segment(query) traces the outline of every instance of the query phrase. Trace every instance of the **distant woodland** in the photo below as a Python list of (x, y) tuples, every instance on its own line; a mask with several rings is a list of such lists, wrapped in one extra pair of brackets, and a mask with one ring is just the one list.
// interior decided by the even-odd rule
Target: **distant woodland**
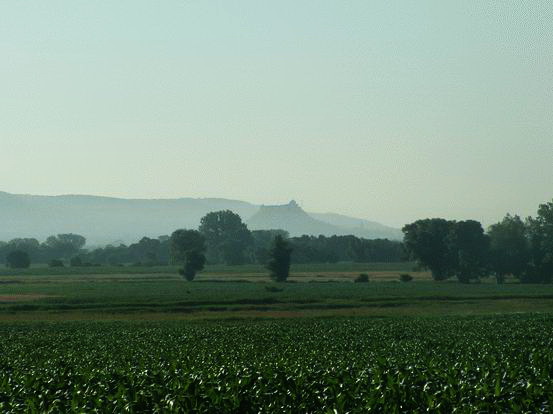
[[(285, 230), (249, 230), (239, 215), (229, 210), (211, 212), (204, 216), (198, 229), (188, 231), (201, 245), (201, 260), (211, 264), (237, 265), (254, 263), (265, 264), (270, 260), (270, 251), (276, 238), (285, 239), (291, 251), (292, 263), (381, 262), (417, 261), (420, 266), (429, 270), (434, 280), (439, 281), (455, 277), (462, 283), (469, 283), (490, 276), (495, 277), (498, 283), (503, 283), (508, 276), (527, 283), (553, 283), (553, 201), (539, 206), (537, 215), (523, 220), (518, 216), (508, 215), (485, 231), (480, 222), (472, 220), (458, 221), (435, 218), (418, 220), (403, 227), (404, 242), (381, 239), (370, 240), (354, 236), (312, 236), (290, 237)], [(185, 230), (177, 230), (172, 236), (166, 235), (155, 238), (144, 237), (132, 244), (109, 245), (94, 249), (85, 249), (86, 239), (78, 234), (61, 234), (50, 236), (43, 243), (33, 238), (17, 238), (0, 244), (0, 260), (11, 267), (27, 267), (32, 263), (46, 263), (52, 266), (121, 266), (125, 265), (144, 266), (179, 264), (179, 255), (175, 253), (174, 238)]]
[[(249, 230), (238, 215), (228, 210), (210, 213), (203, 218), (200, 232), (206, 239), (206, 255), (208, 264), (223, 264), (234, 265), (255, 263), (266, 264), (270, 248), (275, 236), (280, 235), (287, 239), (293, 249), (293, 263), (332, 263), (342, 261), (365, 262), (398, 262), (406, 259), (401, 242), (384, 239), (370, 240), (353, 236), (313, 236), (289, 237), (287, 232), (282, 230)], [(89, 250), (85, 248), (86, 238), (76, 234), (61, 234), (48, 237), (45, 241), (41, 242), (34, 238), (16, 238), (7, 242), (0, 242), (0, 261), (5, 263), (10, 253), (16, 251), (26, 253), (30, 263), (45, 263), (54, 266), (78, 266), (127, 265), (150, 266), (171, 264), (175, 262), (170, 250), (171, 242), (171, 235), (163, 235), (156, 238), (143, 237), (135, 243), (112, 245)]]

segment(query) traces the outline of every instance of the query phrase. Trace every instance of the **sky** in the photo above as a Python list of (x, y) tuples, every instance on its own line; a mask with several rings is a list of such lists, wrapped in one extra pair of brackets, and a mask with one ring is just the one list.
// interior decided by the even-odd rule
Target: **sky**
[(508, 213), (534, 216), (539, 204), (553, 199), (553, 1), (328, 1), (322, 0), (234, 1), (119, 1), (51, 0), (47, 1), (0, 1), (0, 191), (49, 195), (75, 193), (137, 198), (222, 197), (264, 204), (281, 204), (295, 198), (307, 211), (341, 213), (397, 226), (426, 217), (479, 220), (488, 226)]

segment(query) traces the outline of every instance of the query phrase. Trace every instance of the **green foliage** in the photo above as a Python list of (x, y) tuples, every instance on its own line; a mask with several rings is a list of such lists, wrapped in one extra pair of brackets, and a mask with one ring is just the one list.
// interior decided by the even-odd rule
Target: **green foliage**
[(184, 265), (183, 269), (179, 270), (179, 273), (184, 276), (187, 281), (192, 281), (195, 277), (196, 273), (203, 270), (206, 260), (205, 256), (202, 252), (194, 250), (186, 252), (185, 258)]
[(488, 260), (489, 244), (489, 240), (479, 222), (472, 220), (452, 222), (451, 227), (451, 232), (448, 239), (448, 244), (453, 260), (451, 265), (452, 273), (456, 274), (458, 279), (462, 283), (469, 283), (470, 280), (486, 275)]
[(24, 269), (29, 267), (31, 263), (29, 255), (27, 252), (20, 250), (16, 250), (9, 253), (6, 258), (6, 265), (11, 268), (16, 269)]
[(9, 253), (15, 251), (22, 251), (28, 254), (31, 261), (35, 261), (40, 258), (40, 244), (38, 240), (33, 238), (14, 238), (8, 242), (0, 243), (0, 257), (4, 262)]
[(160, 264), (160, 253), (162, 242), (158, 239), (154, 239), (147, 237), (143, 237), (140, 241), (129, 246), (128, 250), (128, 254), (135, 261), (139, 262), (144, 265), (153, 265)]
[(488, 231), (488, 235), (490, 240), (490, 267), (496, 278), (498, 283), (503, 283), (507, 275), (512, 275), (522, 280), (527, 270), (530, 257), (530, 246), (527, 237), (527, 229), (525, 223), (517, 216), (507, 215), (502, 221), (491, 226)]
[(64, 264), (62, 260), (58, 259), (53, 259), (48, 263), (49, 267), (64, 267)]
[(81, 235), (69, 233), (70, 234), (59, 234), (56, 236), (52, 236), (48, 237), (44, 244), (44, 248), (48, 250), (48, 254), (56, 257), (69, 258), (79, 253), (86, 243), (86, 239)]
[(538, 209), (537, 217), (528, 219), (528, 230), (531, 248), (531, 265), (529, 269), (527, 277), (528, 281), (537, 282), (553, 282), (553, 200), (552, 202), (541, 204)]
[(206, 240), (207, 250), (207, 255), (210, 262), (219, 263), (223, 262), (230, 265), (236, 265), (246, 263), (246, 258), (245, 254), (247, 249), (251, 247), (253, 242), (251, 234), (246, 225), (242, 221), (239, 215), (229, 210), (210, 212), (201, 219), (199, 230)]
[(277, 235), (281, 235), (283, 238), (287, 239), (289, 236), (288, 232), (281, 230), (255, 230), (250, 232), (253, 240), (254, 254), (255, 262), (260, 263), (267, 263), (269, 259), (269, 251), (273, 243), (274, 239)]
[(201, 271), (204, 267), (206, 260), (204, 253), (206, 249), (205, 240), (202, 234), (195, 230), (177, 230), (171, 235), (170, 242), (170, 248), (172, 261), (175, 263), (182, 263), (184, 267), (178, 271), (186, 280), (191, 281), (193, 280), (197, 272)]
[(302, 235), (304, 236), (290, 238), (289, 240), (294, 249), (293, 263), (334, 263), (342, 261), (367, 262), (399, 262), (405, 259), (402, 244), (397, 241), (392, 241), (384, 239), (378, 239), (370, 240), (356, 237), (352, 235), (337, 236), (337, 235), (326, 237), (321, 235), (317, 236)]
[(467, 283), (471, 280), (486, 275), (488, 260), (489, 241), (479, 222), (473, 220), (461, 221), (452, 221), (437, 218), (431, 219), (419, 220), (403, 227), (405, 247), (412, 257), (418, 260), (420, 264), (430, 269), (434, 280), (444, 280), (451, 276), (456, 275), (461, 283)]
[[(233, 236), (221, 243), (219, 248), (211, 248), (208, 253), (211, 264), (243, 264), (250, 263), (266, 264), (269, 259), (269, 250), (275, 236), (279, 234), (288, 239), (294, 249), (293, 264), (313, 264), (346, 262), (373, 263), (391, 263), (404, 261), (404, 251), (401, 242), (380, 239), (369, 240), (352, 236), (306, 236), (288, 238), (288, 232), (281, 230), (257, 230), (250, 233), (251, 241)], [(89, 250), (78, 248), (80, 242), (75, 245), (68, 243), (67, 238), (84, 241), (81, 236), (68, 234), (49, 237), (47, 241), (42, 243), (35, 239), (14, 239), (7, 243), (0, 241), (0, 261), (4, 262), (8, 251), (23, 250), (29, 254), (32, 262), (45, 264), (55, 259), (69, 260), (71, 256), (79, 256), (84, 263), (115, 266), (123, 264), (133, 264), (137, 266), (155, 266), (170, 264), (170, 236), (161, 236), (157, 238), (143, 237), (138, 242), (130, 244), (109, 245)]]
[(272, 248), (269, 253), (270, 259), (266, 267), (270, 270), (270, 278), (278, 282), (282, 282), (286, 281), (289, 275), (291, 260), (292, 249), (289, 244), (281, 235), (277, 235), (274, 239)]
[(428, 268), (432, 273), (433, 278), (438, 281), (448, 279), (453, 273), (453, 263), (455, 259), (452, 255), (449, 243), (452, 227), (452, 222), (439, 218), (418, 220), (403, 227), (404, 239), (404, 245), (408, 253), (423, 266)]
[(553, 367), (553, 320), (551, 316), (518, 316), (480, 318), (447, 318), (295, 320), (191, 324), (173, 323), (141, 324), (137, 323), (81, 322), (50, 324), (17, 324), (0, 326), (0, 409), (4, 412), (172, 412), (219, 413), (298, 412), (308, 413), (427, 412), (549, 412), (553, 387), (551, 375)]
[(362, 273), (358, 275), (354, 280), (355, 283), (368, 283), (369, 281), (369, 275), (366, 273)]
[(412, 275), (405, 273), (403, 273), (399, 275), (400, 277), (400, 281), (403, 282), (411, 282), (413, 280), (413, 276), (410, 276)]

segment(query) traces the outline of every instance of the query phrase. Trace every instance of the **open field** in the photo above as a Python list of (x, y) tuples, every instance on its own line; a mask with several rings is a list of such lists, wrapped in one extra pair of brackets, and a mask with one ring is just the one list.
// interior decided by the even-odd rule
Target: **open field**
[[(490, 279), (478, 284), (463, 285), (454, 281), (432, 282), (427, 272), (410, 272), (415, 280), (406, 284), (398, 281), (399, 274), (413, 269), (411, 264), (346, 264), (295, 266), (289, 283), (274, 284), (260, 266), (210, 267), (193, 282), (185, 282), (173, 268), (114, 268), (61, 269), (35, 268), (19, 273), (3, 272), (0, 281), (0, 412), (191, 412), (214, 413), (285, 412), (360, 413), (369, 412), (550, 412), (553, 391), (553, 285), (494, 284)], [(370, 283), (352, 283), (360, 271), (370, 274)]]
[[(173, 268), (155, 268), (154, 272), (132, 274), (129, 267), (127, 273), (103, 273), (49, 274), (52, 269), (31, 269), (26, 273), (0, 276), (0, 320), (133, 319), (216, 319), (349, 316), (397, 316), (459, 314), (463, 315), (523, 312), (550, 312), (553, 308), (553, 285), (524, 285), (513, 283), (498, 285), (489, 280), (479, 284), (462, 285), (452, 281), (438, 283), (431, 281), (428, 272), (410, 272), (414, 277), (414, 282), (402, 283), (398, 281), (399, 274), (405, 270), (405, 264), (400, 265), (398, 270), (390, 270), (390, 264), (348, 264), (306, 266), (294, 268), (289, 283), (279, 284), (271, 282), (259, 266), (213, 267), (203, 273), (193, 282), (185, 282)], [(352, 283), (360, 270), (370, 274), (371, 283)]]
[(0, 411), (5, 412), (200, 412), (204, 413), (295, 412), (340, 413), (391, 412), (549, 412), (551, 407), (553, 360), (553, 317), (548, 315), (529, 314), (512, 316), (413, 318), (352, 318), (211, 322), (77, 322), (0, 324)]
[[(177, 274), (178, 266), (101, 266), (79, 267), (49, 267), (43, 264), (37, 264), (27, 269), (12, 269), (0, 264), (0, 276), (17, 276), (78, 275), (111, 275), (128, 274), (132, 275), (147, 274), (167, 274), (172, 275)], [(387, 263), (363, 263), (342, 262), (338, 263), (324, 263), (294, 264), (291, 269), (292, 277), (296, 276), (300, 277), (310, 273), (330, 273), (334, 274), (368, 272), (407, 272), (414, 271), (416, 267), (415, 263), (411, 262)], [(262, 265), (254, 264), (232, 266), (224, 265), (207, 265), (202, 273), (201, 279), (210, 278), (218, 275), (247, 277), (258, 277), (267, 278), (267, 269)]]

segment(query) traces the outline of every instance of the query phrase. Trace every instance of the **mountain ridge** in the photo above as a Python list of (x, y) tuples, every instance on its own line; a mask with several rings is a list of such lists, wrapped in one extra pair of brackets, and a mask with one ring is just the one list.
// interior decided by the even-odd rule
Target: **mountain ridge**
[[(273, 224), (295, 236), (305, 234), (316, 235), (322, 234), (327, 236), (353, 234), (359, 237), (401, 239), (400, 230), (374, 222), (333, 213), (307, 213), (294, 201), (287, 204), (274, 206), (258, 205), (244, 201), (214, 197), (208, 198), (194, 198), (190, 197), (150, 199), (142, 198), (125, 198), (80, 194), (48, 195), (16, 194), (0, 191), (0, 239), (5, 241), (18, 237), (32, 237), (42, 240), (50, 235), (69, 232), (81, 234), (87, 238), (89, 244), (101, 245), (120, 239), (127, 243), (134, 242), (144, 236), (155, 237), (164, 234), (169, 234), (177, 228), (197, 228), (201, 218), (210, 211), (223, 210), (231, 210), (240, 215), (252, 230), (275, 228)], [(359, 223), (359, 226), (347, 224)]]

